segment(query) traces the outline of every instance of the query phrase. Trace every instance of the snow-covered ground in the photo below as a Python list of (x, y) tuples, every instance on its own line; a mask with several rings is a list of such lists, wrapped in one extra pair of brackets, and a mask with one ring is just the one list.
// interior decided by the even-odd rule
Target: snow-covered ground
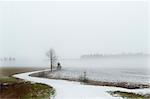
[[(13, 75), (15, 77), (29, 81), (30, 81), (46, 84), (54, 87), (56, 91), (56, 95), (55, 95), (54, 99), (123, 99), (120, 97), (114, 97), (110, 95), (110, 94), (106, 92), (109, 91), (120, 91), (131, 92), (143, 94), (148, 93), (150, 93), (150, 89), (137, 89), (131, 90), (123, 88), (112, 87), (100, 86), (84, 85), (82, 85), (78, 82), (74, 82), (62, 80), (55, 80), (43, 78), (34, 77), (28, 76), (33, 73), (42, 72), (40, 71), (33, 71), (35, 72), (30, 72), (24, 73)], [(47, 70), (42, 70), (45, 71), (49, 71)]]
[(48, 72), (46, 73), (45, 71), (45, 73), (47, 77), (62, 78), (67, 78), (67, 79), (69, 78), (78, 79), (85, 74), (83, 73), (86, 72), (86, 77), (91, 80), (98, 81), (115, 82), (124, 82), (145, 84), (150, 84), (150, 75), (141, 73), (142, 71), (143, 70), (137, 71), (139, 70), (133, 70), (117, 69), (98, 69), (100, 68), (95, 69), (79, 68), (65, 68), (60, 71), (56, 71), (52, 73)]

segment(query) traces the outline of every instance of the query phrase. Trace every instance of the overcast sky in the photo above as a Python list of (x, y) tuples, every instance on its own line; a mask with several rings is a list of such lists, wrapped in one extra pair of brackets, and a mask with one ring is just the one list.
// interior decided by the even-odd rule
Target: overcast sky
[(139, 1), (131, 1), (125, 2), (109, 1), (103, 2), (94, 1), (84, 2), (86, 1), (70, 2), (50, 1), (48, 2), (0, 2), (0, 57), (9, 56), (28, 58), (35, 57), (45, 57), (45, 52), (50, 48), (54, 48), (57, 54), (62, 58), (74, 58), (78, 57), (83, 54), (98, 53), (103, 53), (108, 54), (112, 53), (133, 52), (142, 52), (147, 53), (150, 48), (148, 44), (149, 43), (148, 26), (148, 6), (147, 2)]

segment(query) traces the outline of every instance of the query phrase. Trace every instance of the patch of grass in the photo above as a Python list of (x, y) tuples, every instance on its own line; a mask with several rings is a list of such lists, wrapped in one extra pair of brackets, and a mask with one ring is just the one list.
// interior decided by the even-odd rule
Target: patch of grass
[[(17, 79), (12, 77), (8, 77), (4, 76), (6, 77), (2, 77), (0, 78), (0, 82), (2, 85), (0, 87), (1, 94), (0, 95), (1, 99), (13, 99), (11, 98), (16, 99), (50, 99), (50, 96), (54, 94), (55, 92), (53, 88), (47, 85), (39, 83), (32, 83), (28, 81), (27, 82), (22, 80)], [(5, 84), (6, 83), (8, 84)]]
[(114, 91), (109, 91), (108, 93), (115, 97), (121, 97), (125, 99), (150, 99), (150, 94), (142, 95), (130, 92)]
[(18, 82), (18, 79), (12, 77), (4, 76), (0, 76), (0, 83), (14, 83)]
[(36, 67), (35, 68), (29, 67), (23, 67), (19, 66), (21, 67), (1, 67), (0, 70), (0, 76), (10, 76), (17, 73), (21, 73), (33, 71), (38, 70), (46, 69), (47, 68), (38, 67), (40, 68)]
[(20, 98), (23, 99), (49, 99), (51, 95), (55, 94), (54, 93), (54, 89), (53, 88), (48, 86), (44, 84), (38, 83), (34, 83), (36, 84), (31, 84), (31, 88), (30, 86), (28, 93)]

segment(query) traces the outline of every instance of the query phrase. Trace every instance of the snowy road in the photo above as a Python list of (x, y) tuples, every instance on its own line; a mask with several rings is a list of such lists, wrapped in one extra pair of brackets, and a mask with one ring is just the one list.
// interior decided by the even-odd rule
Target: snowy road
[[(46, 84), (54, 87), (56, 91), (56, 95), (55, 95), (54, 99), (123, 99), (120, 97), (114, 97), (107, 93), (106, 91), (114, 91), (118, 90), (123, 91), (139, 93), (150, 93), (150, 89), (142, 89), (132, 90), (121, 88), (114, 87), (98, 86), (86, 85), (82, 85), (78, 82), (74, 82), (62, 80), (57, 80), (42, 78), (28, 76), (33, 73), (42, 72), (40, 71), (33, 71), (35, 72), (30, 72), (24, 73), (13, 75), (14, 77), (22, 79), (29, 81), (33, 81), (34, 82)], [(46, 71), (48, 70), (44, 70), (42, 71)]]

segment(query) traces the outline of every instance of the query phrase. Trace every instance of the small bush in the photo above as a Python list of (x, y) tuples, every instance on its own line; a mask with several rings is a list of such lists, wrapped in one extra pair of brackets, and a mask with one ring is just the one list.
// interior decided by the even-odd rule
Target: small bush
[(79, 81), (82, 82), (87, 82), (88, 80), (86, 72), (84, 72), (82, 76), (81, 74), (79, 77)]

